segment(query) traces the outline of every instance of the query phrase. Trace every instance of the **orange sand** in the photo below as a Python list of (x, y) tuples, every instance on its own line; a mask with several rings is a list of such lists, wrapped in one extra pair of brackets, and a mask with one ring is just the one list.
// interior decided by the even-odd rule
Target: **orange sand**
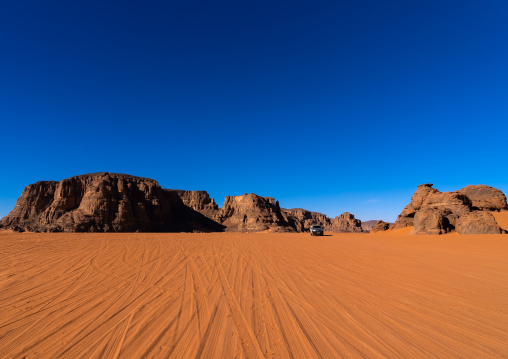
[(489, 212), (495, 217), (496, 221), (501, 228), (507, 231), (508, 231), (508, 211), (505, 211), (501, 212)]
[(379, 232), (371, 233), (371, 235), (386, 235), (390, 236), (397, 235), (406, 235), (410, 234), (413, 230), (414, 226), (410, 226), (408, 227), (396, 229), (391, 229), (384, 231)]
[(468, 236), (423, 236), (360, 234), (335, 234), (323, 237), (312, 237), (307, 234), (247, 234), (229, 233), (207, 234), (19, 234), (0, 231), (0, 358), (11, 358), (339, 358), (343, 357), (366, 358), (487, 358), (508, 357), (508, 236), (498, 235)]

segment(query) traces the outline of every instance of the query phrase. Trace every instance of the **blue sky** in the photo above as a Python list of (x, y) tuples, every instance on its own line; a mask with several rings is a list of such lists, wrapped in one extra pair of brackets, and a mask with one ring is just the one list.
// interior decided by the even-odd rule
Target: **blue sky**
[(0, 217), (9, 213), (25, 185), (41, 180), (60, 180), (74, 175), (102, 171), (126, 173), (156, 179), (164, 188), (205, 189), (220, 205), (226, 195), (253, 193), (277, 198), (284, 207), (301, 207), (335, 216), (347, 210), (363, 220), (378, 219), (394, 221), (419, 184), (431, 182), (440, 190), (454, 190), (469, 184), (487, 184), (508, 192), (506, 135), (508, 127), (508, 2), (507, 1), (325, 1), (177, 1), (26, 1), (6, 2), (0, 6), (0, 105), (1, 135)]

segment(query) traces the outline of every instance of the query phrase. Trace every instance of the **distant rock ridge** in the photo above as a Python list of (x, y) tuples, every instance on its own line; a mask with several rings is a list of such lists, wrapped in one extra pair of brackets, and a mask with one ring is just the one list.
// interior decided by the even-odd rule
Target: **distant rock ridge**
[(380, 220), (370, 220), (366, 221), (362, 221), (362, 229), (364, 232), (368, 232), (372, 231), (372, 230), (376, 225), (379, 221)]
[(275, 232), (304, 232), (313, 224), (322, 224), (327, 231), (344, 232), (362, 232), (361, 222), (347, 212), (332, 220), (323, 214), (302, 209), (281, 209), (278, 202), (274, 198), (248, 194), (226, 197), (221, 209), (206, 191), (192, 191), (161, 188), (156, 180), (117, 173), (100, 172), (76, 176), (60, 181), (41, 181), (27, 186), (17, 201), (16, 206), (9, 214), (0, 221), (0, 227), (21, 231), (54, 232), (205, 232), (225, 231), (246, 232), (268, 231)]
[(363, 231), (361, 221), (355, 218), (353, 214), (346, 212), (332, 219), (321, 213), (317, 212), (313, 212), (298, 208), (286, 209), (283, 210), (287, 215), (295, 218), (301, 227), (299, 231), (307, 231), (311, 225), (322, 225), (326, 231), (337, 232), (349, 232), (358, 233)]
[(313, 225), (321, 225), (326, 228), (330, 227), (331, 222), (330, 218), (323, 214), (318, 212), (314, 212), (299, 208), (294, 208), (292, 209), (282, 209), (283, 214), (289, 218), (292, 217), (297, 223), (299, 233), (300, 232), (307, 230)]
[(423, 184), (418, 186), (409, 203), (403, 210), (390, 229), (398, 229), (413, 226), (413, 234), (442, 234), (455, 231), (461, 234), (495, 234), (504, 233), (497, 223), (494, 216), (487, 211), (508, 211), (506, 196), (498, 189), (484, 185), (473, 185), (467, 186), (460, 190), (452, 192), (441, 192), (434, 188), (432, 184)]

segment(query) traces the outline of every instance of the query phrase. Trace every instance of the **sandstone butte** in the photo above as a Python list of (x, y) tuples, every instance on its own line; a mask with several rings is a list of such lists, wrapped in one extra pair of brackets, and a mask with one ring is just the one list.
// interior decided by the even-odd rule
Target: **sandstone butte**
[(42, 181), (29, 185), (24, 189), (13, 210), (0, 221), (0, 227), (17, 231), (50, 232), (254, 232), (303, 232), (313, 224), (322, 224), (326, 230), (336, 232), (362, 232), (361, 221), (347, 212), (333, 219), (328, 218), (323, 214), (300, 209), (282, 209), (274, 198), (248, 194), (226, 197), (221, 209), (206, 191), (194, 191), (163, 189), (156, 180), (127, 175), (103, 172), (76, 176), (60, 181)]

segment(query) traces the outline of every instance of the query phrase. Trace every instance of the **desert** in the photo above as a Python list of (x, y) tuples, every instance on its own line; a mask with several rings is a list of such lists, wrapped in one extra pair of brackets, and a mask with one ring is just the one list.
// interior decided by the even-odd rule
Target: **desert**
[[(76, 176), (59, 181), (42, 181), (26, 186), (12, 211), (0, 221), (0, 358), (317, 358), (502, 357), (508, 354), (508, 235), (508, 210), (506, 196), (498, 189), (483, 185), (471, 185), (452, 192), (441, 192), (429, 184), (420, 185), (394, 223), (370, 221), (370, 233), (349, 211), (332, 219), (323, 214), (299, 208), (283, 209), (275, 198), (252, 194), (226, 197), (221, 208), (205, 191), (163, 189), (154, 179), (105, 172)], [(324, 236), (312, 237), (308, 229), (316, 223), (326, 230)]]
[(343, 358), (347, 357), (398, 358), (420, 357), (459, 358), (505, 357), (508, 352), (508, 242), (503, 235), (447, 235), (411, 236), (400, 232), (358, 233), (328, 233), (323, 237), (312, 237), (304, 233), (17, 233), (0, 231), (0, 358)]
[(508, 50), (507, 1), (52, 1), (3, 1), (0, 13), (0, 131), (0, 359), (179, 359), (341, 359), (508, 358), (508, 172), (505, 135), (508, 131)]

